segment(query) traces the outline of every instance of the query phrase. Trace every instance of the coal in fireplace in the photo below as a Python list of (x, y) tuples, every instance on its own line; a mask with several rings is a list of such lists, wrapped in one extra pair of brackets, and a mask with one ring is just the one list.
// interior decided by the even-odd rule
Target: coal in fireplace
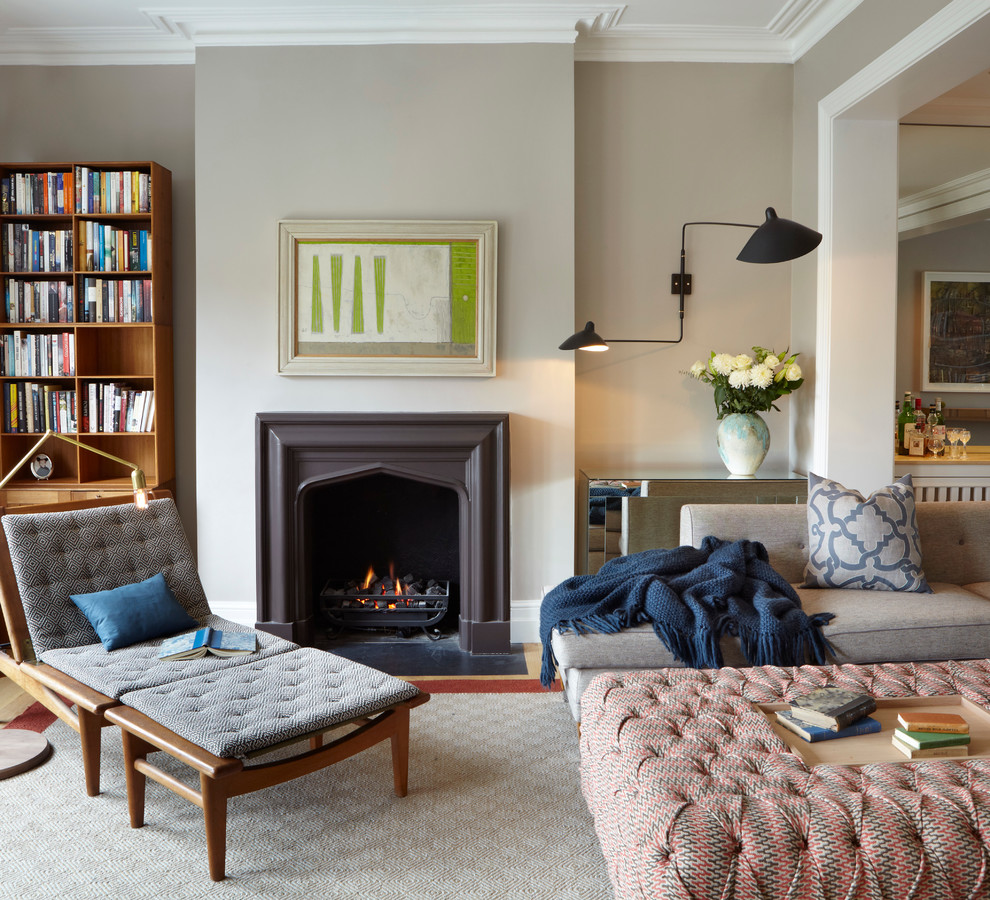
[[(314, 644), (326, 622), (373, 628), (383, 618), (395, 628), (418, 628), (440, 613), (456, 624), (461, 649), (474, 653), (503, 653), (509, 650), (508, 562), (508, 415), (495, 413), (259, 413), (256, 420), (257, 502), (258, 627), (304, 644)], [(382, 587), (402, 602), (389, 604), (378, 594), (370, 611), (361, 594), (370, 592), (362, 584), (369, 568)], [(445, 594), (430, 593), (431, 583), (445, 587)], [(414, 594), (404, 582), (420, 582)]]

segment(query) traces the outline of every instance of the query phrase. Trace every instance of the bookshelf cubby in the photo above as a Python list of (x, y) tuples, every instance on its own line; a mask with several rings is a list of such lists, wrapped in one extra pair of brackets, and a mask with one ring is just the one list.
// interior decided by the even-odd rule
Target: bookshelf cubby
[[(171, 292), (171, 171), (153, 162), (71, 162), (0, 163), (0, 274), (4, 303), (0, 315), (0, 478), (13, 470), (49, 425), (90, 446), (135, 463), (144, 470), (148, 487), (175, 490)], [(0, 493), (0, 505), (9, 507), (131, 493), (130, 469), (54, 438), (40, 449), (54, 461), (52, 477), (38, 482), (25, 465)], [(147, 413), (153, 396), (153, 416)]]

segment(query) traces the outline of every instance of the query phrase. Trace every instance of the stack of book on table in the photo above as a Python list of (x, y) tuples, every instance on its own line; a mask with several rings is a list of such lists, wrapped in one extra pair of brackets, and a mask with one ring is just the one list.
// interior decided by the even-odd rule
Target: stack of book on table
[(899, 727), (895, 729), (892, 740), (893, 746), (910, 759), (921, 758), (967, 756), (969, 751), (970, 736), (968, 723), (961, 715), (946, 713), (930, 713), (923, 710), (898, 713)]
[(776, 710), (776, 718), (781, 725), (809, 742), (849, 737), (881, 731), (881, 723), (868, 715), (877, 709), (874, 697), (866, 693), (830, 686), (817, 689), (792, 701), (789, 710)]

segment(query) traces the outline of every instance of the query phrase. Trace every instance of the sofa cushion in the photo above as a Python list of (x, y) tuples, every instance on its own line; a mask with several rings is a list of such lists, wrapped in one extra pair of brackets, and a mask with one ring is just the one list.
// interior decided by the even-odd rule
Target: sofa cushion
[(76, 604), (93, 626), (106, 650), (110, 651), (143, 641), (175, 634), (198, 626), (198, 622), (189, 615), (178, 602), (166, 583), (163, 575), (159, 573), (146, 580), (112, 589), (90, 593), (70, 595), (70, 599)]
[(809, 615), (828, 610), (836, 616), (824, 628), (824, 636), (833, 644), (835, 661), (839, 663), (892, 662), (985, 658), (990, 650), (990, 600), (960, 586), (937, 582), (931, 584), (932, 593), (898, 593), (864, 590), (797, 589), (803, 607)]
[(866, 498), (834, 481), (809, 473), (809, 487), (807, 504), (809, 557), (805, 572), (805, 586), (824, 588), (858, 588), (885, 591), (930, 592), (922, 567), (922, 554), (916, 519), (913, 485), (909, 474)]

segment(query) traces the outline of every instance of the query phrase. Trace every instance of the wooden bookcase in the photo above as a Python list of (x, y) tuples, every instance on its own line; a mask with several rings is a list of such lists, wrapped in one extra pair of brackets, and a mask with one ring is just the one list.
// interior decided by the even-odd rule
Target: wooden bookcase
[[(0, 278), (3, 303), (0, 319), (0, 477), (7, 475), (31, 449), (64, 400), (58, 429), (88, 445), (140, 465), (150, 488), (174, 489), (173, 357), (172, 350), (171, 172), (154, 162), (111, 162), (0, 163)], [(130, 468), (51, 437), (40, 450), (53, 460), (52, 477), (39, 482), (25, 465), (0, 493), (0, 506), (16, 506), (91, 498), (131, 492)], [(118, 422), (109, 422), (114, 386), (125, 393), (134, 414), (120, 431)], [(145, 406), (153, 390), (154, 416), (141, 423), (141, 391)], [(94, 389), (101, 398), (99, 419), (90, 407)]]

